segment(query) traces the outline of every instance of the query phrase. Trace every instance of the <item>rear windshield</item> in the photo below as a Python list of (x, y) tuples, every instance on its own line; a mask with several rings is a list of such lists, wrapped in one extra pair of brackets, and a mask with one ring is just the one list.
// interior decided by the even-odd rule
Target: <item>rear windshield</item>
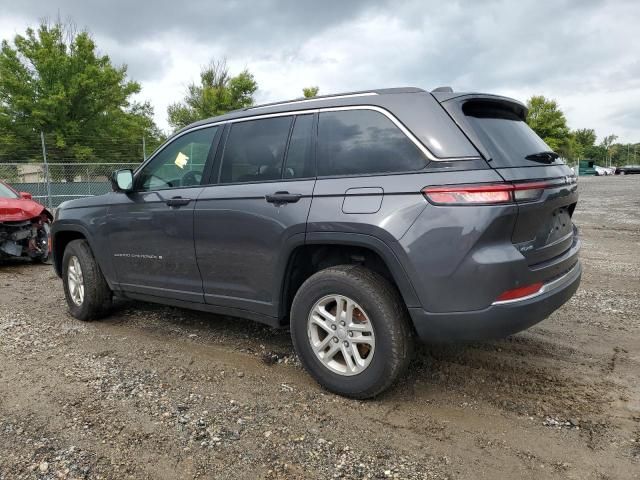
[[(553, 151), (515, 112), (502, 105), (492, 102), (467, 102), (463, 108), (466, 119), (475, 134), (492, 159), (491, 166), (498, 167), (538, 166), (542, 163), (524, 158), (530, 155), (542, 152)], [(561, 160), (557, 159), (544, 164), (562, 164)]]
[(3, 198), (16, 199), (20, 197), (12, 190), (8, 187), (1, 183), (0, 184), (0, 198)]

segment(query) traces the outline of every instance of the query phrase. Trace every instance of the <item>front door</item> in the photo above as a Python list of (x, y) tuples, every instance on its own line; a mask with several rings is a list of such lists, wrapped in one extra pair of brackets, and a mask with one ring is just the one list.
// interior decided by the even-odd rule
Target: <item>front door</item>
[(107, 220), (110, 232), (109, 243), (119, 286), (123, 291), (203, 303), (202, 281), (195, 258), (193, 218), (196, 201), (203, 189), (201, 185), (204, 171), (219, 127), (214, 126), (193, 131), (180, 136), (166, 146), (135, 175), (134, 192), (119, 194), (109, 209)]
[(315, 180), (315, 170), (312, 134), (314, 122), (313, 114), (233, 122), (224, 149), (216, 185), (205, 187), (196, 204), (195, 219), (195, 244), (198, 263), (202, 274), (205, 303), (252, 311), (273, 317), (277, 315), (283, 267), (292, 247), (303, 243)]

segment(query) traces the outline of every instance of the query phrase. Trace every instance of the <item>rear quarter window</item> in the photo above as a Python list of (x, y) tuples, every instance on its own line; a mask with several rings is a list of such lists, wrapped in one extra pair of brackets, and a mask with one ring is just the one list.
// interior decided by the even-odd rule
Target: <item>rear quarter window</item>
[(320, 113), (318, 128), (318, 176), (371, 174), (378, 173), (401, 172), (420, 170), (426, 166), (427, 161), (420, 149), (388, 118), (378, 111), (362, 109)]

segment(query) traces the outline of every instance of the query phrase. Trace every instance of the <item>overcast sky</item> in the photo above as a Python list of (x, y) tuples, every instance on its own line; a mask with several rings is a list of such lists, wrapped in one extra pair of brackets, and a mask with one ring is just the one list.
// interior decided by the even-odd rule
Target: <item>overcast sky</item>
[(213, 59), (227, 58), (232, 75), (246, 67), (254, 74), (259, 86), (258, 103), (299, 97), (304, 86), (319, 85), (321, 93), (399, 86), (416, 86), (428, 89), (448, 84), (458, 91), (478, 91), (502, 94), (524, 101), (535, 93), (556, 99), (567, 116), (570, 128), (595, 128), (599, 138), (614, 132), (623, 141), (640, 141), (640, 1), (554, 0), (483, 1), (285, 0), (226, 1), (202, 0), (139, 2), (132, 0), (85, 1), (57, 0), (0, 0), (0, 37), (7, 39), (38, 23), (41, 17), (73, 19), (79, 28), (91, 30), (101, 51), (110, 55), (115, 64), (127, 64), (130, 77), (142, 83), (141, 98), (151, 101), (158, 125), (167, 130), (166, 106), (182, 98), (187, 84), (197, 79), (201, 66)]

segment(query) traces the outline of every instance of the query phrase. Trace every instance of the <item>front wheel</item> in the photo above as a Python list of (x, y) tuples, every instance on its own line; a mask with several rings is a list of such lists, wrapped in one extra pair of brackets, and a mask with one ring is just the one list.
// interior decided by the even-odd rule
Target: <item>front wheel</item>
[(349, 397), (362, 399), (376, 396), (388, 388), (407, 368), (412, 354), (414, 337), (407, 317), (406, 310), (398, 293), (389, 282), (375, 272), (358, 265), (343, 265), (323, 270), (313, 275), (303, 283), (295, 296), (291, 311), (291, 333), (295, 349), (304, 367), (322, 386), (335, 393)]
[(88, 243), (84, 240), (74, 240), (66, 246), (63, 257), (63, 280), (64, 292), (70, 313), (77, 319), (85, 321), (101, 318), (109, 312), (112, 301), (112, 293), (93, 255)]

